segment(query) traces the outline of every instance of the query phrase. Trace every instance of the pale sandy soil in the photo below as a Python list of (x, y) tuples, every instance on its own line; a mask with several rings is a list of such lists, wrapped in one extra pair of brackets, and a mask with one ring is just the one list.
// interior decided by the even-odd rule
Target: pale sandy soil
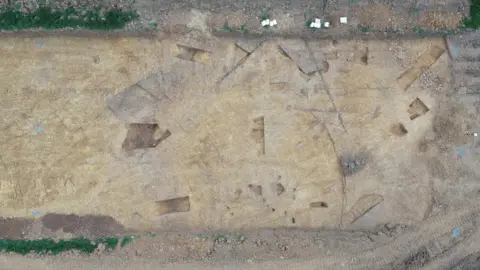
[[(33, 211), (84, 215), (91, 214), (111, 216), (127, 227), (135, 229), (239, 229), (269, 227), (345, 227), (378, 203), (382, 213), (374, 224), (389, 222), (411, 224), (421, 221), (431, 209), (432, 198), (429, 169), (424, 164), (434, 149), (419, 150), (419, 144), (431, 130), (436, 108), (435, 96), (415, 82), (422, 69), (431, 66), (447, 83), (449, 75), (443, 39), (432, 39), (405, 41), (400, 45), (392, 41), (312, 41), (308, 44), (317, 62), (328, 61), (328, 71), (308, 76), (301, 72), (295, 63), (279, 50), (278, 45), (296, 47), (302, 41), (282, 40), (265, 41), (249, 55), (231, 40), (206, 38), (191, 34), (164, 39), (47, 37), (43, 38), (3, 38), (2, 86), (2, 155), (2, 216), (31, 216)], [(158, 124), (157, 138), (167, 130), (172, 134), (155, 148), (127, 152), (122, 148), (127, 132), (127, 122), (146, 121), (137, 114), (149, 115), (150, 121)], [(129, 111), (117, 116), (111, 109), (112, 96), (140, 81), (149, 96), (140, 113)], [(189, 212), (163, 215), (157, 201), (189, 196)], [(206, 50), (191, 61), (179, 58), (180, 49), (176, 43)], [(412, 120), (409, 107), (418, 97), (429, 112)], [(420, 59), (407, 70), (399, 63), (398, 46), (403, 50), (403, 58)], [(356, 159), (361, 162), (359, 170), (340, 169)], [(156, 73), (158, 81), (148, 86), (142, 79)], [(401, 124), (408, 134), (394, 129)]]

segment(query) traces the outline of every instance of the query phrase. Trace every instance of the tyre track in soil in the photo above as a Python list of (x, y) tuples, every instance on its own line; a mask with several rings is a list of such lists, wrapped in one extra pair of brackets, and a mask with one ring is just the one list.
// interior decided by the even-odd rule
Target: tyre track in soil
[[(338, 254), (330, 257), (316, 258), (312, 260), (282, 262), (277, 265), (279, 269), (344, 269), (348, 270), (359, 269), (382, 269), (395, 262), (400, 261), (417, 252), (423, 246), (434, 239), (439, 237), (455, 228), (476, 218), (480, 213), (480, 206), (476, 204), (465, 209), (449, 214), (437, 217), (424, 221), (417, 230), (403, 235), (387, 244), (365, 252), (360, 252), (353, 255), (347, 254)], [(268, 268), (266, 264), (264, 268)]]
[(432, 270), (451, 269), (467, 257), (475, 253), (480, 252), (480, 232), (477, 227), (477, 230), (474, 235), (471, 236), (462, 243), (458, 243), (455, 247), (443, 254), (441, 258), (436, 259), (420, 269), (427, 270)]
[[(435, 238), (439, 237), (455, 228), (476, 218), (480, 211), (479, 204), (460, 212), (451, 214), (425, 221), (417, 231), (401, 236), (390, 243), (359, 255), (350, 257), (349, 259), (339, 260), (335, 263), (352, 264), (346, 269), (380, 269), (396, 261), (406, 258), (415, 253), (423, 246)], [(330, 268), (335, 268), (335, 265), (329, 265)]]

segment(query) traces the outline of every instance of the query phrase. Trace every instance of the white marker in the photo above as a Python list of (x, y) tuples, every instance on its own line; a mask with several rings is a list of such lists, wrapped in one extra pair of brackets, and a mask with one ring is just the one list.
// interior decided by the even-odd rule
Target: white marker
[(345, 24), (347, 24), (347, 17), (340, 17), (340, 23)]
[(277, 21), (276, 20), (272, 20), (271, 22), (270, 20), (270, 26), (274, 26), (277, 25)]
[(478, 133), (473, 133), (473, 134), (476, 138), (478, 135)]
[(328, 28), (329, 26), (329, 22), (325, 22), (324, 25), (325, 28)]

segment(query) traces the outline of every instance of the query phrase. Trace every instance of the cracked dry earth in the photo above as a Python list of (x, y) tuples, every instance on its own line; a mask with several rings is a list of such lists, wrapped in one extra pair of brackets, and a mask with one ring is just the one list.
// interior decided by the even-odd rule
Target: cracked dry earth
[[(437, 134), (448, 132), (433, 124), (438, 114), (439, 103), (450, 82), (449, 58), (443, 38), (398, 41), (378, 40), (359, 41), (349, 40), (243, 40), (208, 38), (192, 34), (159, 39), (43, 37), (43, 46), (38, 48), (36, 39), (5, 37), (0, 40), (3, 60), (0, 64), (1, 83), (0, 110), (0, 203), (2, 216), (29, 218), (33, 213), (50, 213), (111, 216), (125, 227), (134, 230), (231, 230), (295, 227), (306, 228), (364, 228), (386, 223), (415, 224), (441, 210), (433, 203), (443, 186), (435, 169), (443, 164), (438, 157)], [(432, 84), (419, 81), (427, 69), (441, 79)], [(454, 155), (441, 152), (446, 162), (459, 162)]]

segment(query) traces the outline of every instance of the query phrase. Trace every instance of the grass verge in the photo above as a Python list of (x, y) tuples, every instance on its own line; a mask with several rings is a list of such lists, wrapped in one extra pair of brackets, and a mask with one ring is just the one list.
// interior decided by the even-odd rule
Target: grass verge
[(462, 26), (467, 28), (476, 29), (480, 29), (480, 0), (471, 0), (470, 11), (470, 17), (465, 19), (464, 18), (463, 24)]
[(92, 253), (98, 248), (100, 244), (104, 245), (106, 250), (114, 250), (119, 244), (122, 248), (133, 240), (131, 236), (126, 236), (119, 238), (102, 238), (94, 240), (90, 240), (85, 238), (77, 238), (66, 240), (55, 241), (51, 239), (25, 240), (23, 239), (18, 240), (8, 239), (0, 239), (0, 251), (17, 253), (25, 255), (30, 253), (43, 254), (50, 254), (55, 255), (65, 251), (73, 250), (77, 250), (84, 253)]
[(133, 11), (125, 11), (118, 9), (109, 10), (102, 12), (100, 8), (89, 10), (79, 11), (72, 7), (62, 11), (54, 10), (49, 7), (41, 7), (32, 12), (24, 12), (12, 7), (5, 7), (0, 10), (0, 30), (17, 30), (38, 28), (49, 29), (74, 28), (81, 28), (95, 30), (111, 30), (124, 28), (127, 23), (137, 18), (137, 13)]

